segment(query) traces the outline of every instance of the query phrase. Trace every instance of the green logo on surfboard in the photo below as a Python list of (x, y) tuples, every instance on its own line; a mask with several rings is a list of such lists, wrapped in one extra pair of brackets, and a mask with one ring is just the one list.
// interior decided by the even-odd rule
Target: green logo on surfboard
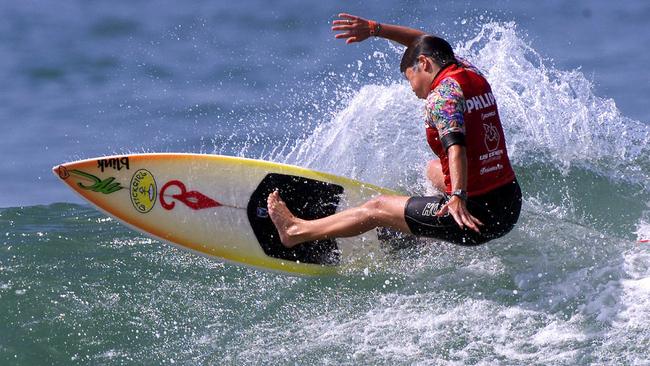
[[(75, 169), (69, 172), (93, 182), (93, 184), (89, 185), (82, 184), (81, 182), (77, 183), (81, 189), (88, 190), (99, 193), (108, 194), (121, 190), (123, 188), (119, 182), (114, 182), (115, 178), (111, 177), (103, 180), (91, 174), (84, 172), (80, 170)], [(61, 175), (61, 168), (58, 173)]]

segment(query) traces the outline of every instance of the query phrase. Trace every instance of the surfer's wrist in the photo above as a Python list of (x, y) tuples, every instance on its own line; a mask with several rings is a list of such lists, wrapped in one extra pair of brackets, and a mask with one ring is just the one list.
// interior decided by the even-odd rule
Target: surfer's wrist
[(451, 194), (452, 198), (454, 197), (458, 197), (461, 201), (467, 201), (467, 191), (463, 189), (456, 189), (458, 190), (454, 190)]
[(419, 30), (407, 27), (397, 25), (387, 24), (381, 24), (377, 23), (378, 29), (375, 30), (375, 36), (387, 39), (401, 44), (408, 47), (419, 37), (426, 34)]
[(369, 34), (374, 37), (378, 37), (382, 27), (380, 23), (376, 21), (372, 20), (368, 20)]

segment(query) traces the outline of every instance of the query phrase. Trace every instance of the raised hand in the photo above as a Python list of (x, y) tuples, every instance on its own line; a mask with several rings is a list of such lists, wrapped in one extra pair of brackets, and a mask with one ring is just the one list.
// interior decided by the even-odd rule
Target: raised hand
[(371, 36), (371, 28), (370, 21), (360, 17), (345, 13), (338, 14), (339, 19), (333, 21), (332, 31), (341, 31), (344, 33), (337, 33), (334, 38), (341, 39), (346, 39), (346, 44), (363, 41)]

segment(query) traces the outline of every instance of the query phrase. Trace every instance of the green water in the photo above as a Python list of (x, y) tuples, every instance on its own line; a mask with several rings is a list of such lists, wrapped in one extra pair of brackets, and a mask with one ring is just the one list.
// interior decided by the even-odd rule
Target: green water
[[(647, 352), (639, 340), (648, 341), (647, 323), (626, 314), (635, 305), (629, 297), (636, 294), (647, 301), (647, 289), (624, 285), (647, 272), (648, 253), (626, 239), (605, 235), (575, 224), (557, 222), (549, 215), (526, 206), (519, 227), (506, 237), (477, 248), (462, 248), (442, 243), (432, 243), (396, 254), (391, 262), (375, 268), (363, 268), (330, 278), (299, 278), (248, 269), (200, 257), (140, 235), (85, 206), (58, 204), (0, 210), (0, 233), (4, 234), (0, 251), (0, 364), (207, 364), (236, 363), (407, 364), (445, 360), (471, 364), (490, 360), (507, 364), (522, 361), (565, 364), (641, 360)], [(644, 301), (637, 310), (646, 313)]]

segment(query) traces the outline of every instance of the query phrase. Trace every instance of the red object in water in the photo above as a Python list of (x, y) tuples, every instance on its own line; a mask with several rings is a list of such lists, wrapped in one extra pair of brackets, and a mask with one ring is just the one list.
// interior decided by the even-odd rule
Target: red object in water
[(167, 210), (172, 210), (175, 206), (175, 202), (169, 202), (165, 201), (165, 193), (168, 188), (172, 186), (176, 186), (180, 189), (180, 193), (171, 195), (172, 198), (183, 203), (191, 209), (196, 210), (223, 206), (220, 202), (212, 199), (197, 191), (187, 191), (186, 186), (181, 181), (173, 180), (166, 183), (160, 190), (160, 202), (162, 207)]
[(650, 239), (642, 239), (637, 241), (640, 243), (646, 243), (650, 242)]

